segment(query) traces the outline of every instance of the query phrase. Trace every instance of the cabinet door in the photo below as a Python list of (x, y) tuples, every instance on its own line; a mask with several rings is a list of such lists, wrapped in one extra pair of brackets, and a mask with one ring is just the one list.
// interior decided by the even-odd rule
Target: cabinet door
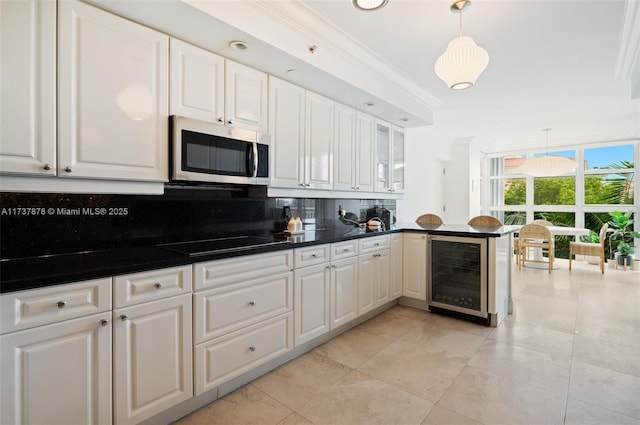
[(225, 95), (226, 99), (225, 112), (226, 124), (263, 132), (267, 132), (267, 98), (268, 94), (267, 83), (267, 74), (257, 70), (226, 59), (225, 72)]
[(426, 235), (414, 233), (404, 233), (403, 260), (403, 296), (414, 298), (419, 300), (426, 301), (427, 275), (427, 239)]
[(383, 250), (373, 254), (375, 272), (374, 273), (374, 306), (376, 307), (384, 304), (390, 300), (390, 296), (389, 292), (390, 288), (390, 261), (389, 250)]
[(305, 90), (299, 87), (276, 78), (270, 77), (269, 84), (269, 133), (272, 138), (271, 187), (298, 188), (303, 187), (304, 171), (304, 150)]
[(330, 327), (330, 267), (327, 263), (295, 270), (294, 275), (294, 345), (297, 346), (329, 331)]
[(168, 174), (168, 36), (86, 4), (73, 1), (58, 2), (59, 10), (59, 42), (58, 46), (59, 94), (59, 149), (58, 174), (63, 177), (157, 181), (167, 181)]
[(392, 234), (390, 240), (390, 299), (396, 299), (403, 295), (403, 234)]
[(172, 38), (170, 42), (170, 58), (171, 62), (170, 83), (170, 114), (183, 116), (213, 122), (224, 123), (224, 58), (213, 53)]
[(392, 150), (392, 168), (391, 172), (392, 184), (392, 192), (399, 193), (403, 193), (405, 188), (405, 175), (404, 136), (404, 131), (399, 128), (393, 127)]
[(356, 125), (355, 118), (356, 114), (355, 110), (346, 106), (336, 103), (335, 106), (335, 124), (334, 151), (334, 190), (347, 190), (351, 191), (355, 190), (356, 164), (357, 159), (356, 150)]
[(358, 316), (358, 265), (357, 256), (334, 262), (331, 266), (331, 330), (354, 319)]
[(193, 396), (193, 391), (191, 313), (192, 297), (189, 293), (175, 297), (114, 310), (114, 412), (116, 424), (134, 424), (157, 414)]
[(374, 173), (375, 153), (374, 148), (375, 132), (374, 117), (357, 111), (356, 120), (357, 136), (356, 147), (357, 145), (356, 155), (356, 162), (355, 185), (357, 190), (373, 192), (374, 188)]
[(50, 1), (31, 0), (27, 1), (0, 1), (0, 61), (2, 68), (0, 75), (0, 85), (2, 92), (0, 99), (0, 172), (41, 175), (55, 175), (56, 171), (56, 36), (56, 2)]
[(375, 191), (380, 192), (388, 192), (390, 188), (390, 164), (391, 160), (390, 156), (391, 130), (391, 126), (383, 121), (376, 120), (375, 147)]
[(373, 253), (358, 256), (358, 316), (371, 310), (375, 307), (374, 301), (375, 267)]
[(108, 424), (112, 423), (111, 406), (111, 334), (110, 311), (55, 324), (43, 326), (0, 336), (0, 362), (2, 369), (0, 376), (0, 424)]
[(306, 96), (305, 146), (305, 187), (316, 189), (326, 189), (331, 190), (333, 187), (333, 156), (332, 152), (333, 142), (333, 101), (317, 94), (307, 91)]

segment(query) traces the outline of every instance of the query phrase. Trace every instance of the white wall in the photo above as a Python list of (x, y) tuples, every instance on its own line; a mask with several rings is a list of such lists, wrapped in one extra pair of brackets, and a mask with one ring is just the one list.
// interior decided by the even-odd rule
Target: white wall
[(443, 192), (443, 185), (444, 181), (442, 172), (443, 162), (450, 157), (448, 144), (440, 138), (434, 135), (430, 127), (406, 129), (405, 134), (406, 182), (405, 194), (402, 200), (397, 201), (397, 221), (402, 222), (413, 222), (420, 215), (426, 213), (434, 213), (442, 216)]
[(479, 148), (473, 143), (471, 138), (458, 139), (452, 144), (452, 158), (443, 165), (446, 171), (443, 184), (444, 190), (444, 201), (445, 211), (442, 217), (446, 223), (457, 224), (466, 224), (470, 218), (481, 214), (482, 207), (481, 202), (481, 158), (482, 154)]

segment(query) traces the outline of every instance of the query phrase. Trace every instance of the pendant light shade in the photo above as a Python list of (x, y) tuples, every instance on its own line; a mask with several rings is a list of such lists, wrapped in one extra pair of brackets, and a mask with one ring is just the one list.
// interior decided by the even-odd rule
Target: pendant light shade
[(448, 44), (447, 48), (443, 54), (437, 60), (435, 66), (435, 74), (446, 83), (449, 88), (456, 90), (460, 90), (468, 88), (474, 85), (478, 77), (487, 68), (489, 61), (489, 55), (484, 49), (477, 45), (471, 37), (467, 36), (462, 36), (462, 11), (472, 6), (470, 0), (460, 0), (453, 3), (450, 8), (452, 12), (459, 13), (460, 19), (459, 36)]
[(545, 156), (540, 156), (529, 159), (519, 167), (520, 172), (535, 177), (544, 177), (559, 176), (574, 172), (576, 169), (577, 164), (574, 160), (567, 157), (548, 154), (549, 144), (549, 134), (550, 128), (542, 129), (546, 134), (546, 139), (547, 151)]
[(489, 62), (489, 55), (485, 50), (477, 45), (471, 37), (463, 36), (450, 41), (446, 50), (438, 59), (435, 65), (435, 69), (436, 75), (446, 83), (449, 88), (456, 90), (460, 90), (465, 89), (474, 85), (478, 77), (486, 68)]
[(535, 157), (527, 161), (520, 166), (520, 171), (525, 174), (535, 177), (540, 177), (561, 176), (575, 171), (576, 167), (576, 162), (566, 157), (549, 155), (545, 156)]

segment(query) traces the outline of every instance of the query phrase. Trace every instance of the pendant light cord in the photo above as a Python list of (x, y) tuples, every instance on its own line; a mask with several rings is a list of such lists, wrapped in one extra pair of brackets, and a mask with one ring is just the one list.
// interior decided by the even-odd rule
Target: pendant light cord
[(462, 16), (463, 8), (459, 9), (459, 37), (462, 37)]

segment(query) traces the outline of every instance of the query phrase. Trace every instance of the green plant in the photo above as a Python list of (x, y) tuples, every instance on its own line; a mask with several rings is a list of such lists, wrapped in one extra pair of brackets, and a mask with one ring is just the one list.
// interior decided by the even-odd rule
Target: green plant
[(634, 251), (633, 247), (631, 247), (628, 243), (624, 242), (620, 242), (617, 249), (619, 254), (622, 256), (627, 256), (633, 253)]
[(611, 236), (611, 240), (619, 240), (617, 247), (618, 250), (621, 254), (621, 249), (631, 248), (631, 244), (634, 238), (640, 238), (640, 233), (632, 230), (628, 227), (635, 221), (631, 219), (632, 211), (628, 211), (626, 214), (618, 211), (614, 211), (609, 213), (611, 220), (609, 224), (614, 230)]
[(581, 242), (594, 243), (600, 243), (600, 239), (598, 234), (592, 230), (589, 230), (589, 234), (580, 236), (580, 240)]

